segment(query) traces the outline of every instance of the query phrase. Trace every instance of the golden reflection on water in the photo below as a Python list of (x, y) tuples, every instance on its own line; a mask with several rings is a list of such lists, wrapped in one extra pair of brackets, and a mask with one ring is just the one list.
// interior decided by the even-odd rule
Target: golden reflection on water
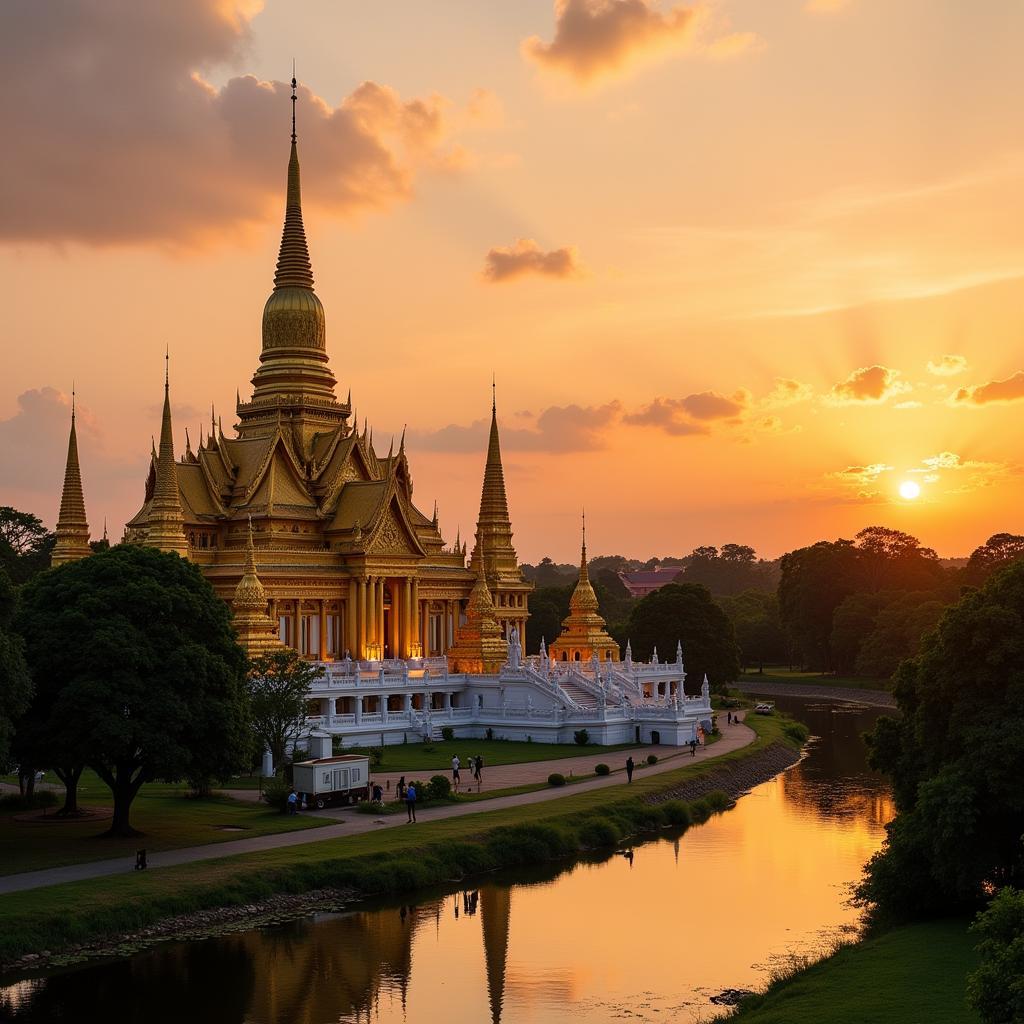
[(188, 1021), (193, 1024), (322, 1024), (329, 1022), (555, 1024), (571, 1016), (575, 1022), (705, 1020), (715, 1011), (707, 997), (725, 988), (756, 988), (765, 981), (774, 956), (820, 950), (824, 935), (857, 920), (857, 912), (846, 904), (850, 884), (880, 845), (893, 808), (882, 781), (865, 773), (858, 731), (871, 723), (829, 712), (816, 723), (825, 738), (799, 766), (750, 792), (734, 809), (675, 839), (638, 845), (633, 854), (548, 872), (546, 880), (482, 885), (477, 889), (425, 900), (418, 905), (337, 915), (205, 942), (167, 947), (128, 960), (13, 986), (0, 991), (0, 1020), (46, 1022), (55, 1008), (76, 1007), (75, 1020), (111, 1019), (103, 1009), (117, 1004), (124, 1022)]

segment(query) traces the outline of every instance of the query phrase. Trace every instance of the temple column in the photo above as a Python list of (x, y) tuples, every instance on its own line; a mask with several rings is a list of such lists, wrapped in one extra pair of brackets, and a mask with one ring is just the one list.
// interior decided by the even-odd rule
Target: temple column
[(354, 578), (349, 581), (348, 598), (345, 608), (345, 625), (346, 647), (350, 655), (354, 658), (358, 656), (357, 651), (357, 619), (358, 587), (357, 582)]
[[(378, 641), (380, 645), (381, 657), (383, 657), (384, 644), (385, 640), (384, 623), (384, 594), (387, 584), (385, 578), (379, 578), (378, 583), (375, 613), (377, 618), (378, 628), (377, 626)], [(392, 600), (392, 620), (394, 616), (394, 603)], [(394, 645), (392, 640), (391, 645), (392, 657), (394, 652)]]
[(378, 606), (378, 594), (383, 582), (379, 577), (371, 577), (369, 581), (368, 600), (369, 607), (368, 624), (368, 643), (372, 645), (382, 645), (383, 637), (381, 633), (377, 612)]
[(360, 725), (362, 720), (363, 702), (363, 696), (356, 696), (354, 703), (354, 714), (355, 718), (354, 720), (356, 725)]
[(318, 601), (319, 611), (319, 624), (318, 628), (319, 652), (319, 661), (323, 662), (327, 660), (327, 636), (326, 601), (322, 599)]
[(301, 599), (296, 599), (294, 603), (294, 610), (291, 616), (292, 625), (291, 630), (292, 645), (295, 650), (301, 651), (301, 643), (302, 639), (300, 635), (301, 621)]
[(367, 638), (367, 579), (364, 577), (359, 580), (358, 587), (358, 645), (354, 656), (358, 661), (365, 657)]
[(419, 647), (421, 656), (424, 652), (422, 640), (421, 615), (421, 607), (419, 597), (418, 579), (413, 579), (411, 584), (412, 588), (412, 601), (410, 609), (412, 624), (410, 641), (410, 645)]
[(408, 575), (405, 579), (402, 613), (402, 626), (401, 649), (403, 658), (409, 658), (411, 654), (413, 632), (412, 628), (413, 620), (413, 593), (412, 580)]
[(407, 715), (410, 714), (413, 709), (413, 697), (412, 693), (408, 692), (404, 694), (404, 709)]
[(438, 643), (438, 655), (444, 655), (448, 649), (447, 640), (447, 603), (442, 600), (439, 620)]

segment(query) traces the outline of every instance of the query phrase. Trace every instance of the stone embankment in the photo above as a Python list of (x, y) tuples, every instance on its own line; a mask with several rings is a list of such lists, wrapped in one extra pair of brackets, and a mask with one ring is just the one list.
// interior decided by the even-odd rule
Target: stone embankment
[(665, 790), (643, 797), (644, 802), (653, 804), (676, 800), (692, 802), (714, 791), (722, 791), (735, 800), (754, 787), (770, 779), (799, 761), (802, 756), (800, 752), (780, 744), (773, 744), (762, 751), (732, 763), (727, 762), (710, 771)]
[(0, 967), (1, 971), (29, 971), (70, 965), (107, 956), (129, 956), (146, 948), (168, 940), (189, 941), (285, 922), (310, 913), (339, 911), (364, 895), (354, 890), (320, 889), (302, 894), (279, 894), (265, 900), (241, 905), (206, 909), (163, 919), (149, 926), (121, 935), (113, 942), (109, 936), (91, 941), (62, 948), (58, 953), (44, 950), (26, 955)]
[(769, 696), (798, 697), (854, 702), (875, 707), (896, 708), (896, 702), (892, 692), (881, 690), (795, 683), (761, 682), (746, 679), (730, 685), (744, 693)]

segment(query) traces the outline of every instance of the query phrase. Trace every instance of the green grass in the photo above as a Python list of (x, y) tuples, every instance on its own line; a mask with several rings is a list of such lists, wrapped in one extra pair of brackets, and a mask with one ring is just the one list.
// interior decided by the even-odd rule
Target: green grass
[(747, 1000), (736, 1015), (728, 1019), (747, 1024), (902, 1024), (940, 1021), (944, 1024), (977, 1024), (981, 1020), (966, 1004), (966, 977), (978, 964), (965, 920), (950, 920), (909, 925), (843, 948), (831, 956), (772, 985), (766, 993)]
[(794, 671), (783, 668), (770, 668), (763, 673), (751, 672), (742, 674), (738, 681), (748, 685), (755, 685), (760, 682), (799, 684), (857, 689), (890, 690), (890, 683), (889, 679), (877, 679), (848, 676), (840, 676), (811, 672)]
[[(100, 837), (109, 825), (109, 818), (62, 821), (53, 817), (54, 807), (43, 821), (17, 822), (12, 814), (0, 818), (0, 875), (17, 873), (123, 856), (133, 861), (136, 849), (142, 847), (154, 851), (228, 841), (246, 837), (322, 826), (331, 823), (328, 819), (283, 815), (263, 804), (238, 801), (223, 797), (201, 800), (188, 798), (184, 786), (156, 783), (145, 785), (134, 802), (131, 817), (132, 825), (145, 835), (134, 838)], [(109, 807), (112, 803), (109, 789), (92, 773), (84, 773), (79, 795), (79, 806)]]
[[(425, 776), (450, 773), (452, 756), (458, 755), (467, 773), (469, 758), (479, 755), (484, 759), (485, 768), (499, 765), (518, 764), (591, 755), (595, 757), (595, 763), (607, 754), (619, 751), (640, 749), (641, 745), (635, 743), (609, 746), (535, 743), (520, 741), (457, 739), (451, 741), (440, 740), (429, 743), (416, 743), (389, 745), (383, 748), (383, 761), (373, 770), (383, 772), (410, 772)], [(346, 748), (345, 752), (366, 752), (368, 748)]]
[[(606, 846), (612, 835), (686, 821), (686, 809), (676, 802), (650, 807), (640, 799), (749, 756), (773, 744), (796, 745), (785, 733), (781, 716), (751, 722), (758, 736), (754, 743), (708, 762), (692, 762), (662, 774), (638, 773), (632, 786), (575, 793), (551, 802), (487, 810), (457, 818), (429, 820), (429, 810), (415, 828), (390, 828), (353, 836), (139, 873), (133, 872), (6, 895), (0, 898), (0, 961), (38, 949), (55, 949), (95, 936), (125, 932), (168, 916), (216, 906), (231, 906), (283, 892), (301, 892), (324, 886), (349, 886), (366, 893), (402, 892), (467, 874), (573, 854), (582, 846)], [(601, 842), (590, 841), (594, 832), (606, 836)]]

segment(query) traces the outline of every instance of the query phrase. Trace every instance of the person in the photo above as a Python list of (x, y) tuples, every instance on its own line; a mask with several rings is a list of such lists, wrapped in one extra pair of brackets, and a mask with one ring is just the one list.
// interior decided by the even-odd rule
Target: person
[(696, 748), (697, 746), (697, 741), (695, 736), (690, 742), (691, 753), (691, 757), (695, 757)]
[(372, 798), (374, 802), (382, 803), (383, 799), (383, 789), (378, 782), (373, 787), (373, 793)]
[(482, 783), (482, 774), (484, 763), (483, 756), (477, 755), (475, 762), (475, 776), (478, 784)]
[(412, 823), (416, 821), (416, 805), (417, 795), (415, 785), (410, 783), (405, 792), (405, 796), (407, 811), (407, 823)]
[(404, 776), (401, 776), (396, 785), (396, 798), (400, 801), (405, 798), (406, 785)]
[(727, 724), (731, 725), (733, 720), (732, 714), (731, 711), (727, 713)]
[(453, 783), (454, 791), (458, 794), (460, 781), (460, 771), (461, 763), (457, 754), (452, 757), (451, 765), (452, 769)]
[(297, 814), (297, 810), (298, 798), (295, 790), (291, 789), (287, 798), (287, 809), (288, 815), (293, 816)]
[(628, 756), (625, 765), (627, 777), (627, 783), (631, 783), (634, 769), (634, 762), (631, 756)]

